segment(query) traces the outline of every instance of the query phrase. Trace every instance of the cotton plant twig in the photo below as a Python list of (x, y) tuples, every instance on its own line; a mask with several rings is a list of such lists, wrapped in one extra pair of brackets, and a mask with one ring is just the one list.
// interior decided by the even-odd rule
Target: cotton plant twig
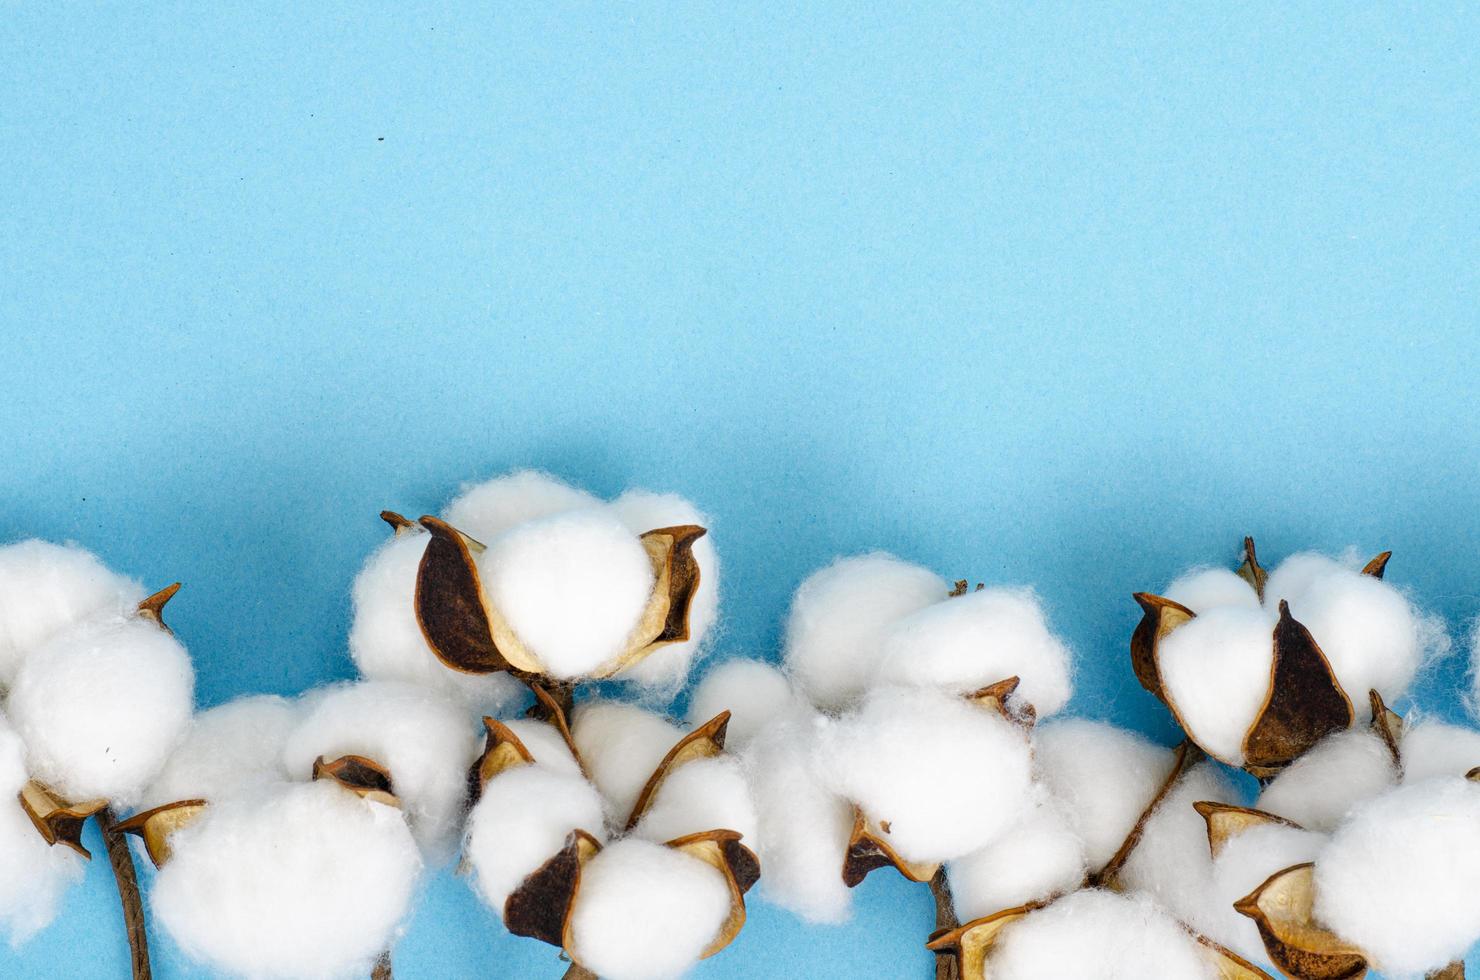
[(99, 823), (119, 894), (125, 928), (130, 949), (132, 974), (133, 980), (151, 980), (152, 975), (145, 917), (135, 866), (126, 835), (116, 827), (119, 822), (112, 808), (108, 807), (101, 812)]
[[(936, 933), (955, 930), (960, 924), (954, 909), (953, 898), (944, 867), (941, 867), (930, 880), (930, 889), (936, 905)], [(959, 961), (956, 957), (940, 956), (936, 958), (935, 980), (960, 980)]]

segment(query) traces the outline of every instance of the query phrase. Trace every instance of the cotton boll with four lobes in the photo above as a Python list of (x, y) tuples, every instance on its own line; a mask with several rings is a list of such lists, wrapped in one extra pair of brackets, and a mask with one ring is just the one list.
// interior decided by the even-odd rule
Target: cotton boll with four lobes
[(398, 809), (366, 801), (328, 780), (282, 786), (259, 800), (236, 799), (206, 808), (200, 818), (171, 836), (172, 856), (155, 877), (151, 901), (157, 919), (188, 955), (206, 962), (218, 973), (257, 978), (319, 978), (323, 980), (368, 976), (374, 960), (389, 947), (408, 910), (421, 864), (415, 843)]
[(1035, 901), (1042, 901), (1077, 889), (1087, 874), (1084, 844), (1075, 832), (1061, 806), (1043, 792), (1040, 801), (1014, 826), (985, 847), (946, 865), (947, 874), (957, 919), (964, 922)]
[(22, 665), (6, 703), (11, 720), (27, 747), (30, 774), (67, 800), (108, 799), (119, 809), (131, 808), (181, 740), (191, 717), (195, 678), (188, 654), (176, 638), (149, 618), (133, 615), (92, 620), (57, 636), (31, 654)]
[(1096, 872), (1111, 860), (1164, 783), (1174, 764), (1174, 753), (1134, 733), (1106, 723), (1080, 719), (1062, 719), (1037, 727), (1033, 735), (1034, 772), (1059, 802), (1076, 834), (1083, 840), (1088, 868)]
[(1326, 842), (1324, 835), (1283, 824), (1271, 823), (1247, 829), (1226, 841), (1214, 862), (1208, 916), (1199, 925), (1204, 934), (1247, 959), (1257, 962), (1267, 960), (1267, 953), (1253, 920), (1235, 911), (1233, 905), (1256, 889), (1277, 871), (1314, 860)]
[(1316, 860), (1314, 913), (1318, 921), (1369, 954), (1375, 968), (1389, 975), (1418, 975), (1438, 969), (1463, 956), (1480, 937), (1480, 836), (1480, 785), (1460, 777), (1439, 777), (1398, 789), (1358, 806), (1337, 830), (1329, 845)]
[(123, 614), (145, 597), (140, 583), (109, 570), (95, 555), (75, 545), (59, 545), (36, 539), (29, 539), (0, 547), (0, 691), (11, 685), (26, 655), (52, 638), (87, 619), (102, 615)]
[(836, 710), (861, 695), (871, 683), (882, 651), (884, 634), (893, 621), (948, 598), (950, 586), (933, 572), (881, 552), (841, 559), (806, 578), (796, 592), (787, 621), (784, 654), (785, 666), (803, 692), (820, 707)]
[(494, 539), (477, 558), (486, 596), (552, 677), (567, 679), (589, 675), (606, 665), (623, 651), (650, 598), (655, 582), (650, 560), (638, 537), (606, 511), (580, 510), (522, 523)]
[(482, 899), (502, 918), (506, 900), (526, 878), (563, 849), (569, 832), (582, 829), (600, 840), (605, 840), (602, 801), (595, 788), (577, 774), (557, 771), (540, 764), (509, 768), (489, 781), (469, 817), (463, 853), (476, 875), (476, 886)]
[(580, 885), (571, 915), (572, 956), (583, 966), (606, 980), (665, 980), (679, 976), (696, 963), (724, 925), (732, 904), (729, 888), (721, 872), (697, 858), (646, 840), (628, 838), (609, 845), (583, 866)]
[(644, 787), (661, 761), (683, 736), (683, 731), (663, 717), (631, 704), (611, 701), (596, 701), (578, 705), (572, 720), (572, 737), (589, 776), (608, 803), (608, 819), (615, 828), (624, 826)]
[(353, 616), (349, 637), (349, 651), (361, 675), (370, 680), (407, 681), (432, 688), (466, 703), (474, 711), (496, 714), (523, 694), (521, 685), (506, 673), (471, 674), (453, 670), (441, 662), (427, 643), (415, 614), (415, 592), (418, 570), (429, 536), (420, 527), (396, 533), (372, 554), (356, 578), (352, 588)]
[(1309, 830), (1331, 832), (1354, 804), (1387, 791), (1397, 783), (1398, 773), (1386, 743), (1368, 728), (1355, 728), (1328, 735), (1277, 775), (1261, 792), (1255, 807), (1285, 818)]
[(1405, 728), (1400, 745), (1402, 764), (1402, 780), (1405, 785), (1440, 776), (1463, 776), (1480, 765), (1480, 732), (1470, 728), (1446, 724), (1435, 720), (1423, 720), (1414, 722), (1410, 716), (1410, 724)]
[(365, 757), (385, 767), (417, 841), (434, 863), (451, 856), (458, 835), (466, 796), (468, 771), (478, 755), (478, 736), (463, 708), (431, 690), (400, 682), (368, 681), (331, 687), (313, 701), (288, 738), (284, 753), (285, 766), (296, 779), (309, 779), (317, 757), (330, 761), (351, 754)]
[(597, 498), (548, 474), (532, 470), (523, 470), (475, 484), (465, 486), (443, 511), (442, 516), (448, 523), (477, 540), (486, 544), (506, 531), (522, 523), (576, 510), (601, 507), (601, 503)]
[(727, 728), (726, 747), (739, 752), (759, 733), (772, 724), (798, 710), (804, 705), (782, 672), (769, 664), (749, 659), (735, 659), (720, 664), (711, 669), (692, 693), (687, 718), (691, 726), (701, 725), (725, 710), (732, 712)]
[(0, 928), (7, 932), (12, 945), (18, 945), (51, 922), (64, 890), (83, 877), (84, 864), (80, 856), (68, 847), (48, 845), (15, 799), (28, 779), (25, 762), (25, 748), (4, 715), (0, 712)]
[(529, 718), (505, 719), (502, 724), (511, 730), (538, 764), (553, 771), (570, 775), (581, 775), (581, 767), (559, 730), (549, 723)]
[[(619, 679), (629, 680), (648, 687), (676, 691), (687, 678), (691, 665), (717, 616), (719, 594), (720, 566), (711, 531), (693, 542), (692, 554), (700, 570), (699, 584), (690, 604), (688, 620), (689, 639), (664, 645), (619, 675)], [(710, 529), (710, 520), (683, 497), (673, 494), (662, 494), (630, 489), (610, 504), (609, 509), (636, 536), (654, 529), (682, 525), (696, 525)]]
[(1017, 821), (1031, 802), (1029, 742), (1022, 729), (995, 712), (931, 688), (884, 688), (873, 689), (858, 710), (826, 726), (819, 736), (819, 768), (838, 794), (856, 803), (879, 827), (888, 827), (888, 840), (904, 860), (923, 862), (951, 860), (981, 848)]
[(1176, 980), (1217, 980), (1218, 972), (1201, 945), (1173, 918), (1143, 896), (1119, 895), (1098, 889), (1074, 893), (1006, 927), (987, 962), (987, 974), (995, 980), (1043, 980), (1047, 978), (1075, 978), (1079, 980), (1143, 980), (1154, 977)]
[(200, 799), (220, 801), (239, 796), (254, 795), (293, 778), (282, 758), (289, 732), (298, 721), (298, 707), (284, 698), (264, 694), (238, 699), (195, 715), (182, 741), (141, 796), (137, 809), (143, 810), (183, 800)]
[(1015, 675), (1021, 679), (1014, 696), (1033, 705), (1040, 718), (1054, 714), (1066, 704), (1072, 692), (1068, 649), (1050, 630), (1038, 599), (1031, 590), (996, 588), (967, 593), (934, 604), (897, 620), (886, 632), (878, 674), (880, 682), (933, 686), (965, 694)]
[(720, 829), (732, 830), (741, 834), (745, 844), (753, 850), (758, 850), (758, 819), (744, 770), (738, 758), (723, 754), (686, 763), (672, 770), (662, 783), (652, 802), (633, 831), (637, 836), (660, 843), (691, 834)]
[(1224, 607), (1242, 608), (1253, 611), (1261, 608), (1259, 596), (1246, 581), (1233, 571), (1220, 567), (1205, 567), (1191, 570), (1175, 579), (1164, 592), (1164, 596), (1200, 614), (1207, 610)]
[(1181, 722), (1199, 746), (1230, 765), (1243, 764), (1243, 739), (1259, 715), (1268, 695), (1273, 661), (1273, 622), (1261, 611), (1236, 607), (1215, 607), (1173, 630), (1160, 641), (1157, 653), (1162, 689), (1175, 706)]

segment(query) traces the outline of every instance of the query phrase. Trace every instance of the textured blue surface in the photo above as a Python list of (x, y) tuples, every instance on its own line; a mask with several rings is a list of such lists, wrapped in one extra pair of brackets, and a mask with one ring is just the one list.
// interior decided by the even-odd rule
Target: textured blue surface
[[(725, 566), (722, 654), (773, 654), (789, 591), (833, 554), (881, 546), (960, 577), (1037, 584), (1082, 659), (1075, 708), (1171, 739), (1169, 723), (1133, 680), (1124, 650), (1138, 611), (1128, 597), (1194, 562), (1232, 558), (1245, 531), (1274, 559), (1298, 547), (1395, 549), (1390, 575), (1461, 627), (1477, 610), (1480, 432), (1476, 425), (1479, 10), (1433, 2), (1357, 12), (1319, 4), (1146, 13), (1139, 5), (860, 7), (741, 13), (726, 6), (516, 5), (458, 10), (410, 5), (108, 5), (7, 4), (0, 28), (0, 533), (78, 539), (152, 585), (185, 581), (170, 617), (195, 654), (204, 705), (256, 690), (288, 693), (350, 673), (344, 646), (349, 581), (382, 532), (378, 509), (432, 510), (464, 479), (534, 464), (606, 493), (637, 484), (688, 493), (710, 512)], [(851, 927), (813, 930), (760, 903), (739, 942), (697, 976), (926, 977), (929, 897), (881, 874), (866, 883)], [(507, 937), (456, 878), (435, 878), (396, 956), (402, 979), (560, 976), (548, 948)], [(96, 862), (55, 926), (19, 952), (0, 949), (0, 976), (124, 977), (124, 946), (105, 862)], [(1430, 707), (1455, 715), (1456, 658), (1424, 683)], [(160, 980), (200, 976), (157, 934)]]

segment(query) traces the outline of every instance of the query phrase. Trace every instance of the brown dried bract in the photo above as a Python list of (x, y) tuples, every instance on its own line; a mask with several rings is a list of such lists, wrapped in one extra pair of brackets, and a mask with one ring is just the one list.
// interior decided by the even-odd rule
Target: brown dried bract
[(143, 841), (146, 851), (156, 868), (163, 867), (172, 855), (169, 839), (173, 834), (191, 823), (203, 813), (208, 803), (201, 798), (170, 803), (144, 811), (116, 825), (116, 830), (137, 836)]
[(570, 947), (569, 925), (570, 913), (578, 893), (582, 868), (601, 848), (599, 841), (584, 830), (575, 830), (569, 833), (561, 850), (528, 876), (506, 900), (504, 910), (504, 923), (511, 933), (537, 939), (569, 951)]
[(1254, 589), (1258, 598), (1262, 601), (1264, 597), (1264, 591), (1267, 578), (1267, 573), (1260, 565), (1257, 558), (1254, 541), (1251, 536), (1245, 536), (1244, 541), (1244, 560), (1236, 572), (1243, 579)]
[(1231, 839), (1254, 827), (1277, 825), (1299, 829), (1299, 825), (1282, 817), (1257, 809), (1210, 801), (1198, 801), (1192, 805), (1206, 822), (1211, 856), (1216, 859)]
[(484, 749), (470, 771), (470, 782), (471, 798), (476, 801), (490, 780), (509, 769), (536, 762), (533, 755), (514, 731), (502, 722), (486, 715), (483, 721), (486, 732)]
[(169, 633), (174, 633), (163, 620), (162, 615), (164, 606), (168, 603), (181, 588), (181, 583), (175, 582), (142, 600), (137, 607), (138, 614), (142, 617), (153, 621), (162, 629)]
[(1105, 866), (1090, 875), (1091, 886), (1109, 888), (1116, 891), (1119, 887), (1118, 876), (1119, 872), (1143, 837), (1146, 825), (1162, 802), (1185, 773), (1205, 758), (1205, 753), (1188, 738), (1177, 747), (1172, 767), (1153, 798), (1142, 812), (1120, 847)]
[(731, 909), (723, 926), (703, 952), (701, 958), (708, 958), (726, 948), (739, 933), (746, 920), (745, 894), (759, 877), (759, 860), (741, 841), (742, 834), (729, 830), (714, 830), (685, 836), (667, 842), (666, 846), (682, 852), (703, 861), (721, 872), (724, 876), (731, 895)]
[(1362, 950), (1342, 940), (1316, 922), (1313, 914), (1314, 892), (1314, 865), (1306, 862), (1275, 873), (1249, 895), (1235, 903), (1234, 909), (1253, 920), (1272, 962), (1284, 973), (1295, 980), (1347, 980), (1364, 976), (1369, 968)]
[(380, 519), (392, 528), (397, 536), (415, 528), (416, 524), (399, 513), (391, 510), (382, 510), (379, 515)]
[(1354, 712), (1349, 698), (1337, 680), (1328, 660), (1308, 630), (1292, 617), (1287, 601), (1279, 602), (1280, 617), (1273, 634), (1274, 652), (1270, 684), (1265, 702), (1244, 740), (1244, 767), (1256, 776), (1273, 775), (1328, 734), (1351, 727)]
[(866, 817), (862, 810), (854, 806), (854, 822), (842, 868), (843, 881), (850, 888), (858, 886), (873, 870), (891, 866), (910, 881), (929, 882), (939, 868), (939, 863), (909, 862), (899, 856), (887, 839), (887, 831)]
[(1384, 551), (1370, 560), (1362, 570), (1362, 574), (1379, 579), (1384, 578), (1385, 569), (1392, 555), (1392, 551)]
[(970, 921), (955, 928), (933, 934), (925, 946), (938, 956), (948, 956), (956, 958), (960, 980), (986, 980), (986, 960), (995, 946), (1003, 929), (1018, 921), (1036, 909), (1042, 907), (1041, 902), (1000, 911), (989, 916)]
[(313, 764), (312, 776), (313, 780), (330, 779), (364, 799), (390, 806), (400, 807), (400, 801), (395, 795), (390, 773), (384, 766), (366, 757), (350, 754), (328, 762), (320, 755)]
[(83, 831), (87, 820), (107, 807), (107, 800), (95, 800), (73, 803), (61, 799), (41, 783), (32, 780), (24, 784), (17, 795), (22, 807), (43, 839), (50, 845), (63, 844), (90, 861), (91, 855), (81, 842)]
[(1194, 934), (1194, 938), (1205, 947), (1208, 956), (1217, 971), (1219, 980), (1275, 980), (1269, 974), (1232, 951), (1208, 938), (1199, 934)]
[(1174, 601), (1148, 593), (1135, 593), (1133, 597), (1143, 610), (1143, 616), (1131, 638), (1131, 653), (1133, 670), (1142, 686), (1165, 703), (1166, 699), (1161, 683), (1156, 653), (1160, 641), (1173, 630), (1194, 618), (1195, 612)]
[(723, 752), (727, 728), (731, 715), (728, 710), (724, 710), (704, 724), (682, 737), (664, 757), (643, 787), (626, 822), (625, 828), (628, 832), (633, 829), (651, 805), (664, 781), (675, 771), (688, 762), (715, 757)]
[(1020, 683), (1019, 676), (1013, 676), (983, 687), (964, 696), (966, 700), (996, 713), (1005, 719), (1027, 730), (1031, 730), (1036, 721), (1036, 711), (1032, 704), (1015, 699), (1014, 694)]
[(1394, 764), (1401, 768), (1401, 752), (1400, 748), (1404, 727), (1403, 718), (1388, 707), (1377, 690), (1369, 690), (1369, 699), (1372, 716), (1372, 730), (1381, 738), (1388, 749)]

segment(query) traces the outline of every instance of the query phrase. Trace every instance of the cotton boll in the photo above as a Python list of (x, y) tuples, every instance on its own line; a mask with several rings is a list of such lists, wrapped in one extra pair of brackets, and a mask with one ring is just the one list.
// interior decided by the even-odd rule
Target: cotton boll
[(1202, 932), (1247, 959), (1261, 962), (1268, 957), (1254, 921), (1233, 910), (1233, 904), (1251, 893), (1271, 876), (1282, 869), (1314, 860), (1327, 841), (1323, 835), (1280, 824), (1270, 824), (1250, 828), (1228, 840), (1214, 862), (1208, 916), (1200, 924)]
[(677, 977), (694, 965), (727, 920), (731, 898), (725, 879), (718, 870), (697, 859), (661, 845), (637, 839), (626, 839), (607, 846), (584, 866), (571, 921), (573, 955), (584, 967), (607, 980), (663, 980)]
[(1075, 893), (1008, 926), (988, 960), (987, 973), (995, 980), (1038, 980), (1073, 977), (1077, 980), (1142, 980), (1151, 976), (1171, 980), (1217, 980), (1217, 971), (1201, 946), (1180, 924), (1144, 897), (1117, 895), (1106, 891), (1090, 890)]
[(198, 714), (191, 723), (184, 738), (142, 796), (137, 808), (143, 810), (182, 800), (199, 799), (218, 801), (245, 795), (255, 796), (274, 785), (290, 781), (291, 775), (282, 758), (289, 732), (298, 721), (297, 706), (281, 697), (264, 695), (242, 698)]
[(552, 676), (565, 680), (590, 674), (620, 654), (638, 623), (654, 587), (653, 569), (640, 539), (607, 512), (586, 510), (556, 515), (518, 525), (494, 540), (478, 558), (487, 597)]
[(1264, 605), (1270, 609), (1277, 609), (1280, 600), (1289, 602), (1292, 607), (1309, 591), (1313, 584), (1322, 579), (1352, 574), (1355, 570), (1327, 556), (1312, 552), (1301, 552), (1289, 556), (1276, 567), (1267, 577), (1264, 592)]
[(1381, 794), (1396, 785), (1398, 775), (1390, 750), (1380, 737), (1367, 728), (1357, 728), (1328, 735), (1296, 760), (1265, 786), (1256, 804), (1257, 808), (1279, 815), (1309, 830), (1325, 832), (1332, 831), (1350, 808), (1359, 801)]
[(581, 775), (581, 767), (562, 735), (552, 724), (527, 718), (504, 719), (503, 724), (515, 733), (538, 765), (553, 771), (570, 775)]
[(635, 835), (660, 843), (691, 834), (718, 829), (732, 830), (741, 834), (748, 847), (757, 848), (758, 825), (756, 811), (741, 763), (736, 757), (720, 755), (687, 763), (673, 770), (663, 782), (652, 803), (634, 830)]
[[(689, 640), (667, 644), (621, 674), (621, 678), (649, 687), (675, 691), (683, 684), (696, 654), (703, 644), (716, 617), (718, 608), (720, 566), (711, 531), (692, 544), (692, 554), (700, 569), (699, 585), (691, 602), (688, 621)], [(633, 534), (640, 535), (656, 528), (686, 525), (711, 526), (710, 520), (683, 497), (673, 494), (660, 494), (639, 490), (629, 490), (609, 505), (610, 510)]]
[(1262, 612), (1243, 608), (1221, 607), (1210, 610), (1175, 629), (1162, 640), (1158, 648), (1158, 661), (1163, 689), (1176, 706), (1181, 721), (1198, 745), (1223, 761), (1236, 765), (1243, 763), (1243, 741), (1268, 696), (1273, 660), (1273, 622)]
[(1013, 824), (1030, 802), (1030, 758), (1027, 740), (1022, 730), (996, 713), (954, 696), (927, 689), (881, 688), (871, 692), (860, 708), (822, 731), (819, 748), (819, 767), (839, 794), (857, 803), (880, 827), (888, 826), (888, 840), (904, 860), (925, 862), (951, 860), (982, 847)]
[(595, 788), (577, 774), (557, 772), (539, 764), (510, 768), (489, 781), (469, 818), (463, 853), (476, 875), (476, 885), (482, 899), (502, 918), (506, 900), (527, 877), (563, 849), (569, 832), (580, 829), (604, 840), (602, 801)]
[(949, 585), (933, 572), (881, 552), (841, 559), (807, 578), (796, 592), (787, 623), (784, 655), (786, 666), (805, 694), (819, 707), (838, 709), (863, 693), (873, 679), (886, 629), (896, 620), (947, 598)]
[(1173, 581), (1164, 592), (1164, 596), (1200, 614), (1215, 608), (1232, 607), (1253, 610), (1261, 609), (1259, 596), (1245, 580), (1229, 569), (1219, 567), (1193, 569)]
[(598, 701), (579, 705), (572, 722), (572, 736), (590, 777), (608, 802), (608, 817), (614, 826), (624, 826), (643, 788), (661, 761), (683, 736), (683, 732), (664, 718), (636, 706), (620, 702)]
[(1439, 776), (1462, 776), (1480, 765), (1480, 731), (1431, 720), (1425, 720), (1410, 725), (1404, 732), (1400, 748), (1404, 785)]
[(119, 614), (137, 605), (145, 596), (140, 583), (110, 571), (94, 554), (74, 545), (62, 546), (32, 538), (0, 547), (0, 691), (12, 683), (23, 660), (31, 651), (78, 623), (101, 614)]
[(947, 865), (947, 873), (957, 919), (964, 922), (1031, 902), (1042, 901), (1078, 888), (1087, 873), (1084, 846), (1059, 804), (1044, 798), (1017, 824), (987, 846)]
[(191, 716), (194, 686), (193, 669), (185, 649), (170, 633), (144, 617), (93, 620), (56, 637), (32, 653), (22, 665), (6, 706), (26, 745), (31, 774), (68, 800), (109, 799), (119, 810), (131, 807), (180, 741)]
[(1039, 717), (1048, 717), (1062, 708), (1072, 694), (1068, 650), (1049, 628), (1038, 598), (1029, 590), (995, 588), (969, 593), (937, 603), (897, 620), (886, 632), (878, 675), (881, 682), (929, 685), (964, 694), (1016, 675), (1021, 680), (1014, 696), (1033, 705)]
[(755, 660), (737, 659), (720, 664), (709, 671), (693, 693), (687, 716), (689, 723), (695, 726), (702, 724), (727, 709), (732, 714), (727, 727), (726, 746), (735, 751), (743, 749), (759, 732), (797, 709), (801, 703), (785, 675), (773, 666)]
[(63, 892), (83, 877), (84, 865), (79, 855), (67, 847), (47, 845), (15, 798), (27, 781), (24, 746), (4, 715), (0, 712), (0, 924), (13, 945), (19, 945), (53, 920)]
[(414, 603), (417, 575), (429, 536), (419, 529), (397, 533), (373, 553), (355, 580), (352, 590), (354, 612), (349, 637), (349, 651), (362, 676), (372, 680), (399, 680), (427, 686), (466, 703), (473, 710), (494, 715), (522, 695), (522, 686), (507, 673), (469, 674), (454, 670), (442, 663), (428, 645), (417, 620)]
[(1060, 802), (1075, 833), (1083, 840), (1088, 867), (1095, 871), (1105, 866), (1114, 856), (1175, 765), (1173, 752), (1136, 734), (1105, 723), (1079, 719), (1055, 720), (1037, 728), (1034, 734), (1034, 766), (1037, 775)]
[(519, 524), (575, 510), (600, 507), (601, 503), (597, 498), (550, 475), (532, 470), (524, 470), (465, 487), (443, 511), (443, 518), (450, 524), (479, 541), (486, 543)]
[(464, 709), (429, 689), (392, 681), (369, 681), (333, 687), (315, 702), (289, 736), (283, 755), (288, 771), (300, 779), (308, 778), (318, 756), (330, 761), (348, 754), (364, 756), (385, 767), (418, 843), (435, 863), (449, 858), (455, 844), (466, 796), (467, 774), (478, 753), (478, 738)]
[(1369, 954), (1376, 968), (1389, 975), (1418, 975), (1462, 958), (1480, 936), (1480, 839), (1480, 786), (1461, 777), (1442, 777), (1403, 787), (1358, 807), (1336, 832), (1328, 848), (1316, 859), (1314, 912), (1318, 920)]
[(261, 978), (330, 980), (368, 976), (375, 958), (391, 945), (399, 922), (406, 916), (420, 867), (417, 848), (398, 810), (366, 801), (328, 780), (283, 787), (259, 801), (236, 800), (208, 808), (198, 820), (171, 836), (173, 856), (153, 879), (152, 903), (157, 919), (187, 954), (223, 974)]

